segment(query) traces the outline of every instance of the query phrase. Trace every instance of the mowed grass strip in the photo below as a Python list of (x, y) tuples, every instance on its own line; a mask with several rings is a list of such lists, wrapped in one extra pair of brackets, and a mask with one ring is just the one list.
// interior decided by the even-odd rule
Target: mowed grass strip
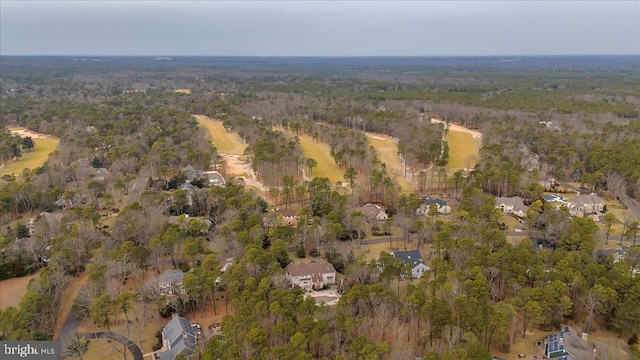
[(467, 167), (467, 161), (470, 157), (474, 159), (468, 164), (472, 168), (476, 163), (479, 156), (480, 143), (480, 139), (474, 139), (472, 135), (465, 132), (454, 131), (450, 130), (445, 138), (448, 142), (450, 150), (449, 166), (453, 169), (463, 169)]
[(307, 173), (308, 178), (319, 177), (325, 177), (331, 180), (334, 184), (338, 181), (345, 182), (344, 176), (344, 172), (339, 168), (330, 154), (330, 148), (328, 144), (314, 141), (310, 136), (302, 134), (296, 134), (290, 131), (285, 131), (281, 128), (277, 129), (291, 137), (297, 136), (300, 140), (300, 145), (303, 150), (303, 156), (306, 158), (312, 158), (317, 162), (317, 166), (313, 170), (312, 174)]
[(15, 161), (9, 162), (0, 171), (0, 176), (11, 174), (22, 175), (24, 169), (28, 169), (33, 170), (43, 165), (47, 160), (49, 155), (56, 150), (59, 143), (58, 138), (49, 137), (44, 138), (35, 138), (33, 139), (35, 146), (33, 150), (27, 151), (25, 150), (20, 158)]
[(211, 137), (213, 143), (219, 154), (240, 155), (244, 154), (246, 147), (237, 134), (227, 131), (223, 126), (222, 121), (217, 121), (201, 115), (196, 115), (197, 122), (208, 131)]
[(406, 194), (411, 193), (415, 190), (413, 186), (408, 183), (404, 175), (404, 167), (398, 154), (398, 146), (395, 138), (378, 134), (367, 133), (366, 135), (370, 145), (374, 147), (377, 153), (377, 157), (381, 162), (386, 164), (387, 172), (390, 177), (395, 179), (395, 180), (402, 189), (401, 193)]

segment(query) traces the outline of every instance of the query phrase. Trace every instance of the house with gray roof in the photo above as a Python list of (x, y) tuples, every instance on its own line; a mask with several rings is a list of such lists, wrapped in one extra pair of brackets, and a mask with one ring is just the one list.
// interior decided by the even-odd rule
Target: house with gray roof
[(426, 265), (419, 251), (417, 250), (410, 250), (406, 251), (400, 251), (392, 252), (391, 255), (395, 258), (401, 260), (410, 266), (412, 271), (412, 278), (419, 278), (423, 276), (423, 274), (429, 271), (430, 267)]
[(110, 172), (107, 169), (103, 168), (96, 168), (94, 169), (93, 169), (89, 176), (93, 176), (93, 179), (97, 181), (105, 181), (110, 176)]
[(525, 217), (528, 210), (528, 208), (524, 203), (522, 197), (495, 197), (496, 204), (496, 208), (498, 208), (505, 214), (512, 214), (516, 216), (521, 218)]
[(162, 342), (163, 346), (161, 350), (155, 354), (156, 359), (161, 360), (173, 360), (178, 354), (184, 354), (188, 360), (196, 351), (197, 336), (192, 325), (189, 320), (179, 316), (174, 316), (170, 322), (162, 329)]
[(598, 213), (603, 213), (605, 204), (603, 200), (599, 196), (592, 194), (590, 195), (579, 195), (576, 197), (567, 201), (567, 206), (571, 215), (574, 216), (585, 216)]
[(562, 360), (595, 360), (596, 356), (594, 345), (586, 340), (585, 334), (581, 337), (570, 327), (565, 327), (561, 332), (550, 334), (544, 341), (544, 352), (547, 359)]
[(198, 190), (200, 190), (200, 188), (192, 184), (187, 181), (181, 185), (180, 184), (179, 190), (187, 191), (186, 198), (188, 206), (189, 205), (193, 205), (193, 193)]
[(423, 204), (415, 211), (418, 216), (423, 216), (428, 215), (430, 207), (434, 204), (439, 214), (447, 214), (451, 212), (451, 208), (448, 203), (440, 199), (430, 198), (426, 198)]
[(182, 280), (184, 276), (184, 272), (179, 269), (171, 269), (167, 270), (156, 279), (151, 280), (146, 283), (145, 286), (151, 289), (155, 292), (161, 295), (177, 294), (181, 294), (185, 292), (185, 291), (182, 285)]
[(190, 165), (187, 165), (187, 166), (181, 169), (181, 170), (185, 175), (188, 183), (189, 182), (190, 182), (197, 179), (203, 179), (205, 178), (204, 173), (200, 170), (197, 169)]

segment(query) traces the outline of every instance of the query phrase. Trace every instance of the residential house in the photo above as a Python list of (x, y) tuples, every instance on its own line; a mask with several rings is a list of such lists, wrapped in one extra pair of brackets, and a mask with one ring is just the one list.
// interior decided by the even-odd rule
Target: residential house
[(557, 191), (558, 185), (559, 185), (555, 178), (551, 177), (553, 178), (550, 178), (539, 180), (538, 184), (542, 186), (543, 187), (545, 191)]
[(399, 259), (403, 261), (408, 264), (411, 268), (413, 278), (420, 278), (424, 273), (430, 271), (430, 266), (426, 265), (419, 251), (417, 250), (410, 250), (408, 251), (400, 251), (392, 252), (391, 254), (394, 258)]
[(355, 210), (362, 212), (367, 218), (369, 222), (374, 221), (385, 221), (388, 217), (387, 213), (379, 205), (373, 204), (367, 204), (363, 206), (357, 206)]
[(415, 211), (418, 216), (423, 216), (428, 215), (430, 207), (435, 204), (438, 213), (443, 214), (447, 214), (451, 212), (451, 207), (445, 201), (438, 199), (427, 198), (423, 204)]
[(187, 203), (189, 206), (193, 205), (193, 192), (194, 192), (200, 189), (200, 188), (188, 182), (186, 182), (181, 185), (180, 184), (179, 190), (182, 190), (187, 191), (186, 197)]
[(265, 227), (269, 228), (279, 226), (289, 226), (293, 227), (297, 226), (297, 212), (294, 210), (286, 210), (276, 209), (263, 215), (263, 223)]
[(58, 206), (64, 210), (73, 210), (74, 206), (74, 204), (73, 200), (69, 199), (66, 199), (62, 197), (61, 197), (54, 203)]
[(170, 322), (162, 329), (162, 346), (161, 350), (155, 353), (155, 358), (159, 360), (173, 360), (178, 354), (184, 354), (188, 360), (196, 351), (197, 336), (192, 325), (189, 320), (179, 316), (174, 316)]
[(191, 217), (187, 214), (176, 216), (169, 216), (168, 223), (177, 225), (183, 230), (190, 231), (189, 226), (190, 222), (196, 220), (205, 225), (200, 226), (200, 235), (205, 235), (212, 231), (215, 227), (213, 223), (210, 219), (203, 217)]
[(528, 210), (528, 207), (524, 205), (522, 198), (518, 197), (496, 197), (496, 208), (498, 208), (505, 214), (512, 214), (518, 217), (524, 218)]
[(565, 327), (561, 332), (550, 334), (544, 341), (544, 353), (547, 359), (564, 360), (595, 360), (596, 356), (596, 353), (594, 345), (586, 340), (586, 333), (581, 338), (571, 327)]
[[(46, 237), (47, 235), (51, 236), (53, 233), (57, 233), (57, 229), (59, 229), (62, 223), (63, 214), (59, 213), (43, 212), (36, 217), (30, 219), (28, 226), (30, 232), (30, 236), (35, 237)], [(52, 239), (45, 239), (47, 242)]]
[(164, 294), (166, 295), (170, 294), (185, 293), (185, 291), (182, 285), (182, 280), (185, 274), (182, 270), (176, 269), (167, 270), (156, 279), (148, 281), (144, 286), (150, 287), (160, 294)]
[(103, 168), (96, 168), (90, 173), (89, 177), (90, 176), (92, 175), (94, 180), (99, 181), (104, 181), (110, 176), (110, 172), (107, 169)]
[(317, 261), (313, 261), (309, 263), (294, 264), (294, 262), (290, 262), (285, 269), (286, 275), (292, 286), (292, 287), (299, 286), (304, 289), (308, 289), (312, 288), (317, 290), (322, 289), (325, 285), (336, 284), (336, 271), (333, 265), (325, 261), (315, 262)]
[(187, 165), (187, 166), (181, 169), (181, 171), (185, 174), (187, 182), (190, 182), (197, 179), (204, 179), (205, 177), (204, 173), (200, 170), (197, 169), (190, 165)]
[(613, 262), (614, 264), (621, 261), (624, 261), (627, 256), (628, 255), (631, 248), (630, 246), (621, 246), (617, 249), (601, 250), (598, 252), (598, 256), (605, 258), (609, 256), (612, 256)]
[(567, 206), (571, 215), (574, 216), (586, 216), (592, 214), (600, 213), (604, 211), (604, 201), (596, 195), (592, 194), (590, 195), (580, 195), (574, 198), (567, 201)]

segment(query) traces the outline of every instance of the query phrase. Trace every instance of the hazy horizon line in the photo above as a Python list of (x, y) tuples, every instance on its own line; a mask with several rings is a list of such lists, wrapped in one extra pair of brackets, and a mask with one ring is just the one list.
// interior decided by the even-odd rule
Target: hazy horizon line
[(165, 58), (196, 57), (205, 58), (209, 57), (228, 58), (232, 57), (249, 58), (428, 58), (453, 58), (476, 57), (555, 57), (588, 56), (640, 56), (640, 53), (568, 53), (566, 54), (485, 54), (481, 55), (477, 54), (461, 55), (201, 55), (182, 55), (160, 54), (130, 54), (126, 55), (118, 54), (0, 54), (0, 57), (94, 57), (148, 57)]

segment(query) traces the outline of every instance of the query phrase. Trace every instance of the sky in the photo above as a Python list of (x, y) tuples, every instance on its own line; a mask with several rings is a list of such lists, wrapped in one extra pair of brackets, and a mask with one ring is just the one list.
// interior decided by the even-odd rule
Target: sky
[(0, 0), (0, 55), (82, 55), (111, 56), (136, 55), (171, 56), (461, 56), (508, 55), (640, 54), (640, 1), (508, 1), (179, 1), (28, 1)]

